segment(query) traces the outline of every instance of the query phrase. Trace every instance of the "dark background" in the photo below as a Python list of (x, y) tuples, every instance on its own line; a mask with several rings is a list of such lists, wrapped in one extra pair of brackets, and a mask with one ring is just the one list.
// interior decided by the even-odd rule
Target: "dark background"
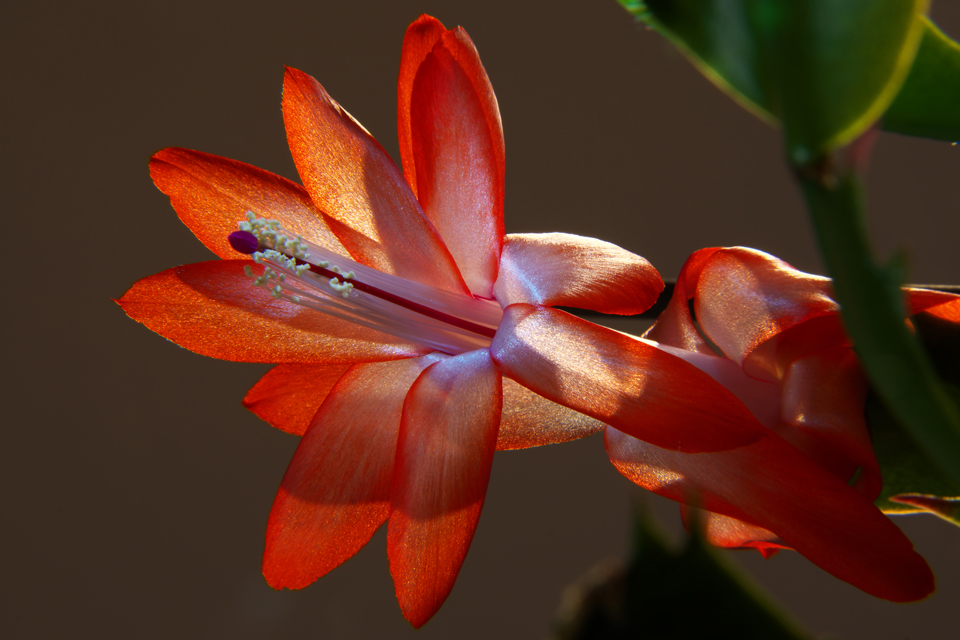
[[(211, 258), (148, 179), (147, 159), (162, 146), (184, 146), (238, 159), (295, 178), (279, 114), (282, 64), (312, 73), (396, 158), (395, 87), (403, 31), (422, 11), (467, 29), (476, 43), (498, 95), (507, 140), (507, 231), (566, 231), (610, 240), (649, 258), (667, 278), (675, 278), (686, 255), (700, 247), (741, 244), (767, 250), (808, 271), (822, 270), (800, 200), (781, 159), (777, 132), (755, 120), (707, 82), (657, 34), (640, 30), (614, 0), (557, 0), (336, 2), (35, 2), (5, 2), (0, 19), (2, 211), (8, 241), (3, 304), (4, 422), (0, 477), (3, 561), (0, 632), (4, 637), (181, 638), (389, 637), (448, 638), (545, 638), (563, 588), (603, 558), (625, 555), (631, 502), (639, 492), (607, 463), (600, 439), (497, 456), (483, 518), (456, 587), (441, 612), (416, 635), (402, 618), (392, 590), (382, 530), (355, 558), (302, 592), (275, 592), (261, 579), (260, 560), (267, 513), (297, 439), (272, 429), (241, 408), (240, 399), (268, 366), (219, 362), (181, 350), (128, 319), (114, 302), (134, 281), (168, 267)], [(919, 605), (894, 605), (863, 594), (789, 552), (765, 562), (756, 553), (732, 552), (809, 630), (852, 638), (950, 638), (960, 591), (960, 531), (930, 516), (899, 520), (939, 576), (940, 592)], [(908, 249), (915, 282), (960, 282), (956, 256), (959, 148), (884, 134), (876, 149), (870, 181), (870, 225), (879, 252)], [(932, 14), (954, 37), (960, 35), (960, 5), (940, 0)], [(676, 508), (657, 501), (662, 518), (677, 532)]]

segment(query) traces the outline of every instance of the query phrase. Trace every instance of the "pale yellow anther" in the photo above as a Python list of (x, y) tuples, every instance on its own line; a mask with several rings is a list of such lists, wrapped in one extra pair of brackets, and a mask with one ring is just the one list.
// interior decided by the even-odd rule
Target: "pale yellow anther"
[(350, 292), (354, 287), (352, 283), (345, 282), (341, 282), (338, 278), (334, 277), (328, 281), (331, 288), (345, 298), (349, 298)]

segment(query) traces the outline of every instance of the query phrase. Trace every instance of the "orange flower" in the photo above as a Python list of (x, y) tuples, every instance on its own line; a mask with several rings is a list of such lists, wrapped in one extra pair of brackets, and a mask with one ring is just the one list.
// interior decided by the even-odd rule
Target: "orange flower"
[[(664, 285), (648, 261), (607, 242), (563, 234), (503, 235), (504, 147), (497, 101), (472, 42), (462, 29), (449, 30), (425, 15), (407, 30), (400, 67), (398, 116), (403, 175), (375, 140), (308, 75), (288, 68), (284, 81), (283, 112), (289, 144), (304, 187), (246, 164), (190, 150), (165, 148), (150, 160), (152, 177), (196, 236), (223, 260), (176, 267), (136, 283), (119, 301), (129, 315), (166, 338), (198, 353), (228, 360), (280, 363), (251, 389), (243, 403), (273, 425), (303, 437), (279, 489), (268, 524), (263, 574), (273, 587), (304, 587), (355, 554), (387, 519), (389, 562), (403, 613), (418, 628), (437, 611), (449, 593), (470, 544), (483, 503), (495, 449), (513, 449), (566, 441), (601, 430), (605, 422), (666, 448), (690, 451), (737, 447), (756, 440), (762, 429), (736, 417), (748, 413), (728, 391), (691, 365), (651, 347), (607, 370), (585, 370), (593, 355), (571, 352), (562, 363), (528, 357), (537, 394), (511, 380), (526, 347), (513, 341), (516, 318), (533, 311), (587, 327), (593, 326), (545, 305), (565, 305), (631, 315), (652, 305)], [(616, 352), (622, 336), (607, 330), (592, 347)], [(498, 358), (512, 361), (508, 372), (491, 359), (491, 342), (498, 340)]]
[[(638, 484), (671, 499), (703, 507), (707, 538), (714, 544), (726, 547), (753, 547), (768, 555), (780, 548), (794, 548), (832, 574), (874, 595), (897, 602), (925, 598), (933, 589), (933, 575), (902, 532), (873, 505), (883, 485), (863, 414), (868, 384), (842, 327), (829, 279), (806, 274), (767, 254), (746, 248), (713, 248), (694, 252), (683, 268), (670, 304), (645, 337), (707, 372), (734, 392), (769, 430), (765, 438), (736, 450), (692, 455), (660, 448), (609, 427), (605, 434), (608, 454), (619, 471)], [(950, 294), (915, 289), (906, 291), (911, 314), (924, 311), (947, 318), (958, 316), (960, 299)]]

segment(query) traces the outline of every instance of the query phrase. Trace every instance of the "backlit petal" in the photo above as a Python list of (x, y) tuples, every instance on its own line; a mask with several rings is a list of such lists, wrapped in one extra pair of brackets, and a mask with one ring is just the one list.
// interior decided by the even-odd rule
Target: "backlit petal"
[(727, 358), (679, 349), (658, 343), (657, 348), (684, 360), (709, 375), (742, 402), (759, 423), (771, 429), (779, 429), (782, 423), (781, 406), (781, 389), (777, 384), (753, 378), (745, 374), (742, 368)]
[(906, 289), (908, 305), (908, 311), (910, 315), (925, 311), (943, 319), (958, 323), (960, 323), (960, 296), (945, 292), (913, 288)]
[(415, 78), (425, 59), (447, 31), (443, 24), (434, 17), (424, 14), (410, 24), (405, 34), (402, 49), (398, 85), (398, 132), (401, 162), (405, 178), (416, 195), (418, 190), (417, 175), (414, 154), (414, 144), (410, 111)]
[(250, 389), (243, 400), (243, 405), (259, 417), (278, 429), (297, 435), (303, 435), (318, 409), (340, 377), (350, 368), (351, 364), (281, 364), (271, 369)]
[(504, 150), (502, 129), (496, 98), (472, 41), (461, 28), (447, 32), (434, 18), (422, 17), (408, 29), (401, 65), (398, 95), (398, 125), (401, 137), (401, 156), (406, 177), (427, 216), (435, 225), (453, 256), (471, 292), (478, 296), (491, 298), (503, 239)]
[(273, 297), (265, 288), (254, 286), (253, 279), (244, 274), (243, 267), (255, 263), (241, 260), (225, 261), (198, 263), (176, 267), (138, 281), (117, 301), (128, 315), (169, 340), (196, 353), (227, 360), (253, 362), (339, 363), (394, 359), (423, 354), (424, 349), (371, 329)]
[(855, 354), (850, 348), (838, 348), (818, 352), (794, 361), (787, 370), (782, 383), (782, 418), (787, 427), (780, 432), (784, 438), (822, 468), (829, 471), (846, 483), (857, 474), (854, 486), (871, 503), (880, 493), (882, 485), (879, 465), (874, 454), (864, 415), (868, 384)]
[(733, 361), (725, 358), (681, 350), (665, 345), (658, 347), (685, 360), (708, 374), (739, 398), (760, 422), (778, 433), (816, 463), (845, 482), (857, 475), (854, 485), (868, 500), (873, 501), (879, 493), (881, 486), (879, 466), (875, 458), (864, 418), (867, 384), (854, 352), (846, 347), (824, 350), (794, 360), (787, 369), (783, 379), (777, 383), (758, 380), (749, 376)]
[(288, 140), (295, 164), (307, 190), (315, 203), (327, 216), (331, 229), (347, 248), (354, 259), (384, 272), (452, 291), (468, 292), (457, 267), (436, 230), (423, 214), (415, 197), (393, 161), (367, 131), (333, 100), (316, 80), (300, 71), (288, 68), (285, 75), (282, 107)]
[(450, 593), (473, 536), (485, 496), (495, 448), (502, 403), (501, 379), (486, 350), (478, 350), (444, 360), (426, 369), (412, 386), (404, 406), (394, 473), (393, 509), (388, 526), (388, 556), (399, 602), (405, 617), (417, 628), (435, 614)]
[(676, 501), (694, 503), (708, 510), (727, 515), (774, 532), (788, 545), (834, 576), (878, 597), (898, 602), (913, 601), (927, 596), (934, 588), (933, 574), (904, 534), (874, 506), (841, 480), (821, 469), (772, 431), (754, 444), (733, 450), (692, 455), (658, 448), (609, 427), (604, 434), (610, 459), (622, 474), (641, 486)]
[(718, 450), (742, 446), (755, 441), (767, 431), (731, 392), (694, 366), (657, 348), (653, 344), (591, 323), (556, 309), (516, 304), (506, 308), (503, 319), (490, 348), (494, 361), (507, 376), (548, 399), (612, 425), (659, 446), (691, 452)]
[(512, 234), (506, 237), (500, 267), (500, 273), (494, 289), (498, 301), (504, 306), (515, 303), (523, 303), (574, 307), (614, 314), (638, 314), (651, 307), (665, 286), (659, 274), (647, 260), (616, 245), (596, 239), (561, 233), (543, 234)]
[(700, 333), (690, 312), (689, 301), (695, 294), (697, 281), (704, 264), (720, 248), (708, 248), (697, 251), (689, 257), (682, 268), (667, 308), (661, 313), (656, 322), (642, 337), (662, 344), (704, 354), (715, 355), (714, 351)]
[(363, 547), (389, 515), (393, 466), (403, 403), (410, 386), (424, 368), (437, 360), (432, 355), (421, 358), (391, 362), (354, 365), (339, 381), (321, 407), (301, 441), (288, 468), (274, 502), (268, 523), (263, 569), (267, 582), (275, 588), (302, 588), (342, 563)]
[[(759, 251), (743, 248), (717, 250), (703, 267), (696, 288), (695, 310), (697, 319), (705, 335), (722, 349), (726, 356), (741, 365), (756, 347), (783, 331), (819, 316), (830, 315), (834, 324), (839, 307), (832, 297), (832, 285), (828, 279), (800, 272), (781, 260)], [(755, 375), (750, 367), (745, 367), (748, 373)], [(820, 347), (829, 347), (835, 344), (824, 344)], [(774, 372), (768, 371), (769, 376), (775, 376)], [(805, 343), (810, 344), (812, 336)]]
[(932, 315), (954, 323), (960, 323), (960, 303), (953, 302), (946, 304), (931, 308), (928, 312)]
[(778, 536), (770, 531), (735, 518), (699, 509), (681, 504), (681, 511), (685, 527), (689, 530), (694, 526), (700, 527), (708, 542), (713, 545), (724, 548), (755, 548), (765, 557), (769, 557), (778, 550), (786, 548)]
[[(705, 334), (719, 346), (727, 356), (741, 363), (749, 375), (770, 380), (781, 378), (792, 361), (822, 350), (850, 346), (850, 342), (843, 329), (829, 279), (800, 272), (777, 258), (752, 249), (730, 248), (718, 250), (706, 261), (697, 280), (697, 318)], [(953, 314), (960, 321), (960, 298), (950, 293), (919, 289), (905, 289), (908, 313), (913, 314), (929, 309), (934, 313)]]
[(236, 259), (241, 255), (228, 244), (227, 236), (237, 229), (237, 223), (244, 219), (248, 210), (260, 217), (279, 220), (285, 229), (327, 249), (346, 256), (347, 251), (328, 227), (303, 187), (277, 175), (240, 162), (188, 149), (169, 148), (157, 152), (150, 160), (151, 177), (158, 188), (169, 197), (180, 218), (209, 249), (223, 259)]
[(503, 378), (503, 408), (496, 450), (512, 450), (565, 442), (588, 436), (603, 429), (606, 425), (600, 421), (544, 398), (508, 378)]

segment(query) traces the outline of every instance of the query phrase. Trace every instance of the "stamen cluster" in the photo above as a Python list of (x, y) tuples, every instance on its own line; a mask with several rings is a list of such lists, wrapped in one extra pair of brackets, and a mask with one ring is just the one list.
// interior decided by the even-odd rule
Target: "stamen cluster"
[(245, 213), (246, 220), (238, 223), (239, 230), (248, 232), (257, 238), (261, 246), (265, 246), (306, 261), (309, 255), (306, 244), (301, 235), (291, 238), (281, 232), (281, 223), (277, 220), (259, 218), (251, 210)]
[(264, 269), (258, 276), (250, 265), (244, 268), (246, 275), (254, 279), (253, 285), (267, 288), (274, 298), (290, 302), (426, 345), (445, 353), (455, 354), (487, 346), (503, 314), (497, 302), (444, 291), (382, 272), (354, 261), (308, 241), (284, 229), (280, 221), (261, 218), (248, 211), (238, 226), (239, 230), (230, 234), (229, 243), (239, 252), (248, 255)]
[[(344, 272), (336, 265), (331, 266), (328, 260), (319, 260), (314, 263), (309, 261), (310, 254), (308, 245), (301, 236), (292, 237), (284, 233), (280, 221), (257, 217), (253, 212), (247, 211), (245, 220), (238, 223), (239, 230), (253, 236), (258, 247), (274, 247), (253, 252), (251, 257), (256, 263), (264, 265), (264, 272), (259, 276), (254, 276), (252, 268), (248, 266), (244, 270), (247, 276), (255, 277), (254, 286), (266, 286), (275, 298), (283, 298), (287, 273), (273, 269), (267, 265), (272, 264), (299, 277), (318, 266), (320, 270), (328, 270), (341, 275), (342, 280), (335, 276), (328, 280), (329, 287), (344, 298), (348, 298), (354, 286), (346, 281), (356, 276), (353, 271)], [(300, 297), (294, 294), (289, 297), (292, 302), (301, 302)]]

